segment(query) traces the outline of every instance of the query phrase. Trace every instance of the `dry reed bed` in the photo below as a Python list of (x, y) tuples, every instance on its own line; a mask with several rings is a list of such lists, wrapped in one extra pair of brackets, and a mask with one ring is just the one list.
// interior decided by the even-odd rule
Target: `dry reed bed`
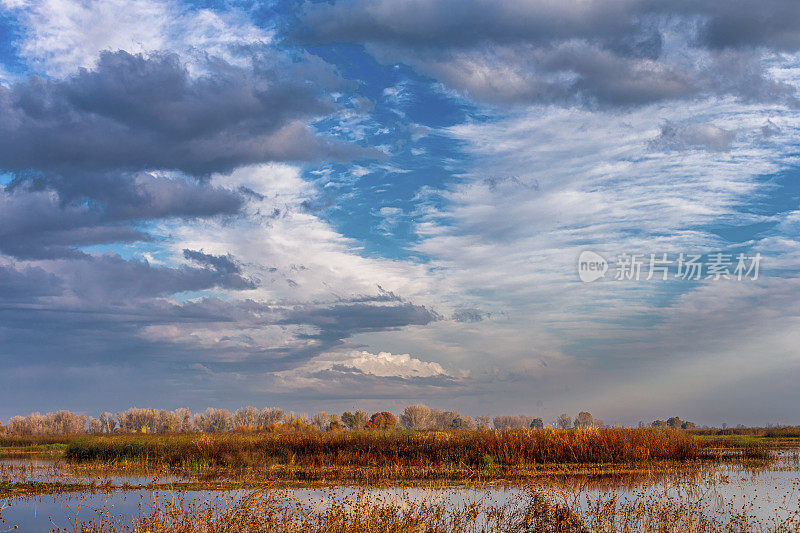
[(290, 433), (170, 435), (123, 435), (78, 437), (69, 442), (65, 458), (74, 461), (139, 461), (177, 466), (189, 464), (228, 467), (279, 465), (320, 468), (331, 467), (360, 467), (435, 468), (447, 466), (487, 469), (512, 466), (557, 463), (612, 463), (667, 460), (681, 461), (700, 457), (703, 451), (698, 441), (680, 430), (658, 429), (604, 429), (591, 428), (572, 430), (511, 430), (432, 432), (389, 431)]

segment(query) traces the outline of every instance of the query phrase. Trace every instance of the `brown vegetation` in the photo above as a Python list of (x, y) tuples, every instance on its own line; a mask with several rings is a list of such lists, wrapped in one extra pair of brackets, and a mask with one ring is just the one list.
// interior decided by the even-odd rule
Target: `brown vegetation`
[(488, 475), (506, 475), (518, 467), (560, 463), (614, 463), (662, 460), (686, 460), (700, 457), (702, 450), (697, 441), (684, 432), (665, 429), (609, 429), (588, 428), (572, 430), (517, 430), (429, 432), (387, 431), (283, 433), (176, 435), (123, 435), (78, 437), (69, 442), (65, 457), (73, 461), (139, 461), (177, 466), (193, 464), (215, 467), (238, 467), (291, 466), (293, 472), (325, 472), (330, 474), (364, 468), (383, 468), (383, 474), (396, 477), (418, 468), (443, 475), (458, 469)]

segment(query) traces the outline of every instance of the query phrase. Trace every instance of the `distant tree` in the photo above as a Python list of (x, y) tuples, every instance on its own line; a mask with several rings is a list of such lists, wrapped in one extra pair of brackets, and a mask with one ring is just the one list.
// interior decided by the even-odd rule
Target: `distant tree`
[(269, 429), (274, 424), (281, 422), (285, 416), (283, 409), (272, 407), (265, 407), (260, 410), (257, 426), (261, 429)]
[(194, 422), (195, 426), (202, 431), (207, 432), (214, 432), (216, 433), (223, 432), (231, 428), (231, 423), (232, 419), (230, 413), (227, 409), (219, 409), (208, 407), (204, 413), (199, 413), (195, 415)]
[(108, 412), (102, 412), (99, 419), (101, 423), (101, 431), (104, 433), (114, 433), (117, 424), (112, 413)]
[(316, 414), (311, 418), (311, 425), (318, 429), (323, 431), (327, 431), (330, 427), (333, 420), (334, 420), (333, 416), (324, 411)]
[(100, 420), (93, 417), (89, 417), (88, 420), (89, 432), (93, 434), (100, 434), (102, 431), (102, 423)]
[(522, 415), (515, 416), (511, 415), (503, 415), (501, 416), (496, 416), (493, 420), (493, 424), (496, 429), (516, 429), (529, 428), (534, 418), (528, 416)]
[(531, 430), (532, 429), (543, 429), (544, 427), (543, 419), (541, 418), (534, 418), (530, 425)]
[(692, 422), (688, 421), (684, 421), (681, 426), (682, 429), (696, 429), (696, 424)]
[(32, 435), (31, 427), (26, 417), (19, 416), (15, 416), (8, 420), (7, 432), (13, 435)]
[(252, 431), (258, 427), (258, 421), (260, 413), (259, 410), (252, 406), (247, 406), (246, 408), (235, 410), (233, 417), (233, 426), (238, 429), (250, 430)]
[(662, 427), (666, 427), (667, 425), (667, 423), (665, 421), (661, 420), (654, 420), (650, 425), (655, 428)]
[(475, 429), (475, 425), (473, 421), (469, 416), (456, 413), (456, 416), (452, 420), (450, 424), (450, 429), (463, 430), (468, 430)]
[(6, 428), (3, 424), (1, 419), (0, 422), (0, 435), (5, 434), (6, 432)]
[(476, 425), (480, 429), (489, 429), (491, 423), (491, 419), (490, 415), (482, 415), (484, 416), (479, 416), (475, 418)]
[(363, 429), (366, 425), (368, 421), (368, 414), (361, 410), (357, 410), (354, 412), (344, 412), (341, 416), (343, 422), (348, 429), (354, 430)]
[(678, 429), (681, 427), (682, 423), (681, 419), (678, 417), (671, 417), (667, 419), (666, 423), (667, 427), (674, 429)]
[(588, 412), (579, 412), (574, 421), (574, 427), (590, 427), (594, 424), (593, 416)]
[(179, 421), (178, 427), (178, 431), (184, 433), (188, 433), (194, 431), (193, 419), (193, 415), (190, 409), (183, 407), (184, 408), (179, 408), (174, 411), (176, 416)]
[(569, 429), (572, 425), (572, 418), (565, 413), (563, 413), (557, 417), (556, 422), (557, 427), (561, 429)]
[(387, 430), (395, 428), (397, 425), (397, 420), (395, 416), (388, 412), (380, 412), (372, 414), (366, 428), (373, 429)]
[(434, 426), (434, 419), (432, 411), (429, 407), (421, 404), (406, 407), (400, 417), (400, 424), (408, 429), (421, 430), (432, 429)]

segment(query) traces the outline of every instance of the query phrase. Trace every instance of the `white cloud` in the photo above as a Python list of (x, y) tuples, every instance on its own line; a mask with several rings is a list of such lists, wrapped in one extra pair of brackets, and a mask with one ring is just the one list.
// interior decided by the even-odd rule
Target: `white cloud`
[(328, 382), (336, 379), (336, 374), (364, 374), (381, 378), (401, 378), (405, 379), (443, 377), (452, 377), (440, 364), (433, 362), (426, 362), (406, 354), (394, 354), (387, 352), (380, 352), (376, 354), (365, 351), (354, 350), (349, 352), (339, 353), (325, 353), (292, 370), (274, 373), (277, 380), (285, 385), (308, 386), (318, 382)]
[(143, 53), (164, 50), (180, 54), (187, 61), (207, 55), (220, 57), (235, 63), (237, 55), (235, 46), (272, 42), (271, 32), (255, 27), (245, 15), (234, 10), (222, 14), (204, 8), (193, 10), (174, 0), (0, 0), (0, 4), (16, 13), (24, 29), (23, 36), (19, 45), (20, 55), (36, 69), (49, 75), (62, 76), (72, 73), (79, 67), (92, 68), (101, 52), (123, 50), (133, 53)]

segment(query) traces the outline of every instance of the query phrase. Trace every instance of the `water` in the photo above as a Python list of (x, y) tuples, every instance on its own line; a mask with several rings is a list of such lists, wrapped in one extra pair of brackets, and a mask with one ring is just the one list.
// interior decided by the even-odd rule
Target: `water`
[[(475, 501), (499, 505), (524, 496), (532, 489), (543, 490), (550, 498), (575, 508), (587, 509), (601, 499), (613, 499), (622, 504), (641, 501), (666, 500), (702, 502), (703, 512), (720, 516), (732, 516), (743, 510), (763, 523), (791, 518), (800, 512), (800, 465), (796, 454), (784, 453), (767, 466), (758, 468), (729, 464), (689, 470), (608, 475), (552, 475), (528, 483), (496, 486), (432, 486), (370, 488), (350, 486), (311, 488), (275, 489), (288, 505), (304, 506), (309, 509), (323, 509), (332, 501), (349, 501), (364, 493), (383, 500), (409, 506), (422, 501), (456, 506)], [(90, 475), (61, 461), (34, 459), (0, 460), (0, 481), (27, 481), (98, 482), (94, 491), (0, 500), (1, 531), (17, 526), (19, 531), (74, 530), (76, 524), (98, 518), (118, 524), (118, 528), (130, 527), (141, 517), (151, 513), (154, 505), (169, 499), (185, 506), (191, 502), (206, 502), (215, 507), (224, 508), (247, 493), (243, 490), (225, 491), (200, 490), (174, 491), (162, 485), (155, 489), (150, 483), (164, 484), (193, 480), (189, 477), (160, 476), (134, 469), (128, 472), (94, 472)]]

